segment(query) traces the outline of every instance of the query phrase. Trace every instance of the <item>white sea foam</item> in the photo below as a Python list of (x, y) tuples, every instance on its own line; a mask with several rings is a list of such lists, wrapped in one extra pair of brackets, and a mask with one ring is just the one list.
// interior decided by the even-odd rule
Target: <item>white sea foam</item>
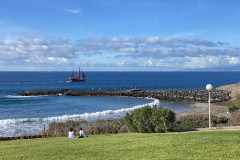
[(47, 95), (32, 96), (17, 96), (11, 95), (7, 95), (4, 97), (11, 98), (31, 98), (38, 97), (49, 96)]
[(159, 104), (159, 100), (155, 99), (154, 100), (154, 101), (150, 103), (141, 105), (139, 105), (129, 108), (123, 108), (115, 110), (107, 110), (99, 112), (89, 113), (78, 114), (68, 115), (57, 116), (53, 117), (35, 118), (28, 118), (12, 119), (8, 119), (0, 120), (0, 126), (3, 126), (13, 124), (33, 123), (52, 122), (57, 121), (76, 120), (84, 120), (102, 118), (110, 116), (111, 118), (111, 116), (116, 114), (117, 115), (133, 111), (135, 109), (141, 108), (142, 107), (146, 105), (148, 105), (152, 107)]

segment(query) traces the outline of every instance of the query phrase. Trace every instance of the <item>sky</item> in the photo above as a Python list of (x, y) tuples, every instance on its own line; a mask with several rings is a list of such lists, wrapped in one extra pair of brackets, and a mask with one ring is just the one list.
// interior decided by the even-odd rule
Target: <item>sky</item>
[(240, 0), (128, 0), (0, 0), (0, 71), (65, 71), (78, 70), (79, 66), (85, 71), (240, 71), (240, 14), (239, 10), (240, 4)]

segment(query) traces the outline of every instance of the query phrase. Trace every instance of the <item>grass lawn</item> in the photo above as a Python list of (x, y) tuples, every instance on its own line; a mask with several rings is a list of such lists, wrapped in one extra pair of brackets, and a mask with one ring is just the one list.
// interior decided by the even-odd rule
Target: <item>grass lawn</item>
[(93, 135), (89, 135), (89, 138), (83, 139), (67, 139), (66, 137), (54, 138), (28, 139), (22, 140), (0, 141), (0, 158), (5, 160), (12, 159), (16, 160), (23, 159), (66, 159), (111, 159), (240, 159), (240, 130), (236, 130), (232, 131), (215, 131), (193, 132), (158, 134), (143, 134), (137, 133), (115, 134)]

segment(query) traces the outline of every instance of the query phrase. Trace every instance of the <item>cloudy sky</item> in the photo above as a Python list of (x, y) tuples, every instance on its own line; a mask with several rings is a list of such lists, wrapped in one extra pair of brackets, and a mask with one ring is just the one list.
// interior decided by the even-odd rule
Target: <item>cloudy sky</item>
[(86, 71), (231, 71), (240, 70), (240, 0), (183, 0), (0, 0), (0, 71), (68, 71), (73, 69), (77, 70), (79, 66)]

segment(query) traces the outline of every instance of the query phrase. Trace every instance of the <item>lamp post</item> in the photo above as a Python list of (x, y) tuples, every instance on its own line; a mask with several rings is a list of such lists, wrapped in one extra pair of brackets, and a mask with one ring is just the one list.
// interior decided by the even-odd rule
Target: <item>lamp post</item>
[(210, 84), (207, 84), (206, 87), (207, 91), (208, 89), (209, 95), (209, 101), (208, 99), (209, 105), (209, 129), (211, 129), (211, 121), (210, 108), (210, 92), (213, 88), (214, 87)]

